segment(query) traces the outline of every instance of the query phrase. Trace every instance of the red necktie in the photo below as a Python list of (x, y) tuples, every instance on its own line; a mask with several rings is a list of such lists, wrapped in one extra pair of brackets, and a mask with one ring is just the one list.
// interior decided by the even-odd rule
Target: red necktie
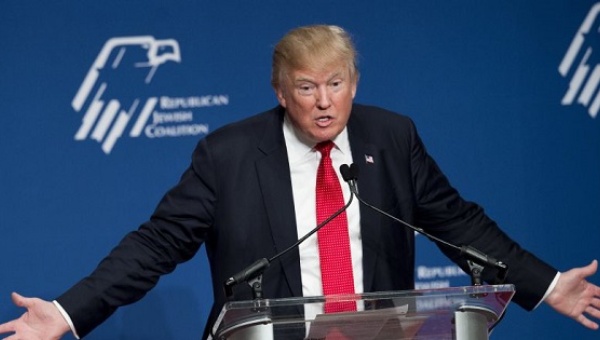
[[(336, 294), (354, 294), (354, 285), (347, 217), (344, 211), (317, 232), (323, 290), (325, 296)], [(330, 141), (317, 144), (315, 148), (322, 156), (317, 173), (316, 198), (316, 207), (317, 223), (321, 223), (345, 205), (340, 182), (334, 170), (330, 156), (330, 152), (335, 144)], [(356, 310), (356, 302), (325, 303), (325, 313), (331, 313)]]

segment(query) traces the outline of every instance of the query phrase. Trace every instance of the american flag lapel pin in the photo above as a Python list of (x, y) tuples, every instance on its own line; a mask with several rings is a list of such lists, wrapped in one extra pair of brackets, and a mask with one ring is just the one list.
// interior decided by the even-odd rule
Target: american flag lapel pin
[(365, 154), (365, 162), (368, 164), (374, 164), (374, 160), (372, 155)]

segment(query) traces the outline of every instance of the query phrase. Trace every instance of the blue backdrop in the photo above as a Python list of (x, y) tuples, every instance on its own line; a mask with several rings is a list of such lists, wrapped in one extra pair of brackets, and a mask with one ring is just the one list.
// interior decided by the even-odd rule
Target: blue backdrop
[[(272, 47), (286, 31), (296, 26), (318, 23), (338, 24), (352, 33), (360, 54), (361, 77), (356, 101), (381, 106), (412, 116), (430, 152), (463, 196), (484, 205), (489, 215), (524, 246), (562, 270), (586, 264), (598, 255), (600, 216), (600, 124), (597, 105), (598, 19), (594, 1), (572, 0), (483, 2), (479, 1), (305, 1), (299, 2), (263, 1), (58, 1), (4, 0), (0, 2), (0, 112), (3, 122), (0, 137), (0, 321), (16, 317), (23, 312), (10, 303), (10, 291), (52, 299), (89, 272), (124, 234), (146, 220), (163, 193), (178, 180), (198, 139), (220, 126), (274, 106), (276, 101), (269, 83)], [(87, 339), (199, 339), (212, 299), (204, 250), (162, 281), (142, 302), (121, 309)], [(491, 338), (498, 339), (595, 339), (598, 335), (542, 306), (530, 314), (513, 305)], [(419, 237), (417, 287), (467, 285), (468, 281), (427, 241)], [(591, 279), (599, 284), (600, 274)]]

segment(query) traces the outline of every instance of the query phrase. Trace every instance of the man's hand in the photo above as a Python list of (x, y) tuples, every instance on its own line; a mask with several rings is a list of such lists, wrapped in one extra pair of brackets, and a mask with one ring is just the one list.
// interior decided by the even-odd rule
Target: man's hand
[(19, 318), (0, 325), (0, 334), (10, 333), (14, 333), (3, 340), (29, 339), (27, 340), (54, 340), (59, 339), (66, 333), (70, 331), (69, 325), (52, 302), (45, 301), (37, 298), (27, 298), (13, 292), (12, 299), (15, 304), (28, 310)]
[(600, 319), (600, 287), (588, 282), (586, 278), (595, 274), (598, 267), (598, 263), (595, 259), (591, 264), (580, 268), (575, 268), (561, 274), (556, 286), (545, 301), (553, 308), (560, 313), (572, 318), (588, 328), (595, 330), (599, 328), (598, 323), (591, 320), (590, 318)]

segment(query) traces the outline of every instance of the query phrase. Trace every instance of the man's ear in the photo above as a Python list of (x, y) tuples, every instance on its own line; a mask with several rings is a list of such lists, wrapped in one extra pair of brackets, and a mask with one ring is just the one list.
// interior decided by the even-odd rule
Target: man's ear
[(358, 84), (358, 75), (355, 75), (355, 77), (352, 82), (352, 90), (351, 88), (352, 94), (352, 98), (354, 99), (356, 95)]
[(286, 108), (286, 100), (284, 90), (283, 90), (281, 85), (279, 85), (275, 90), (278, 102), (282, 107)]

